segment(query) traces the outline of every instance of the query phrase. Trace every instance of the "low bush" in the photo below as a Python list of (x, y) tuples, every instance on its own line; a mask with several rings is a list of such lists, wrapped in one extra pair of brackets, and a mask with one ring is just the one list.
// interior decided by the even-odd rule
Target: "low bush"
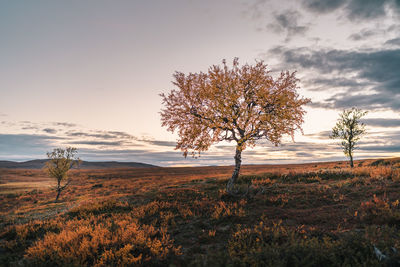
[(372, 243), (368, 240), (364, 234), (353, 232), (342, 234), (341, 236), (313, 235), (301, 227), (293, 229), (284, 226), (280, 223), (268, 225), (261, 221), (257, 226), (249, 228), (238, 228), (229, 241), (228, 250), (230, 262), (231, 266), (381, 266), (382, 264), (375, 255)]
[(356, 217), (358, 217), (360, 221), (367, 224), (388, 225), (400, 225), (400, 211), (399, 200), (391, 202), (388, 198), (384, 196), (380, 198), (374, 195), (372, 199), (361, 203), (360, 207), (356, 213)]
[(30, 247), (26, 251), (25, 258), (29, 266), (34, 264), (52, 266), (116, 266), (160, 264), (165, 261), (170, 254), (180, 254), (180, 248), (175, 246), (172, 240), (166, 232), (166, 228), (156, 228), (150, 225), (141, 225), (133, 218), (129, 216), (117, 216), (106, 217), (96, 216), (88, 219), (68, 221), (60, 233), (47, 233), (42, 240), (37, 241)]

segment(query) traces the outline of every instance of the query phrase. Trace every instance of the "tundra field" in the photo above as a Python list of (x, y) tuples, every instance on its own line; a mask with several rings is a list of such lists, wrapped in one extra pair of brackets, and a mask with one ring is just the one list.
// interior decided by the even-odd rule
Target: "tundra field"
[(0, 266), (223, 266), (400, 266), (400, 158), (395, 159), (365, 160), (356, 161), (353, 169), (348, 168), (348, 162), (339, 162), (284, 165), (254, 165), (242, 167), (238, 186), (244, 197), (234, 197), (226, 193), (226, 184), (234, 167), (135, 168), (94, 170), (74, 170), (70, 172), (71, 184), (61, 195), (58, 203), (54, 203), (56, 193), (53, 188), (55, 180), (48, 178), (42, 170), (0, 169)]

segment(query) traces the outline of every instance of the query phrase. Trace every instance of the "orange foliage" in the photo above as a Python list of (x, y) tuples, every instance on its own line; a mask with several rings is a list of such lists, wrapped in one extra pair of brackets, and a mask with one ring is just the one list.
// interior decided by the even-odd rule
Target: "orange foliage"
[(243, 207), (246, 203), (246, 201), (242, 199), (240, 202), (230, 203), (225, 203), (227, 202), (220, 201), (214, 205), (213, 209), (214, 211), (211, 216), (215, 219), (218, 219), (222, 217), (229, 217), (235, 215), (239, 217), (243, 217), (245, 216), (245, 212), (243, 208)]
[(43, 239), (36, 242), (26, 250), (26, 258), (32, 262), (43, 263), (55, 263), (64, 265), (97, 266), (144, 264), (151, 261), (154, 262), (165, 260), (169, 254), (180, 254), (180, 248), (175, 246), (166, 231), (163, 227), (157, 228), (151, 225), (140, 224), (136, 218), (130, 214), (114, 214), (111, 216), (101, 216), (89, 215), (83, 219), (75, 219), (64, 222), (63, 229), (60, 233), (49, 233), (45, 235)]
[(237, 57), (233, 62), (233, 66), (230, 70), (224, 60), (222, 69), (219, 65), (211, 66), (207, 73), (191, 73), (187, 75), (180, 72), (174, 74), (174, 84), (179, 90), (172, 90), (168, 96), (161, 94), (163, 101), (166, 106), (161, 112), (162, 126), (167, 126), (170, 131), (178, 130), (179, 140), (176, 149), (181, 149), (186, 156), (190, 150), (194, 156), (195, 151), (199, 152), (207, 150), (211, 144), (224, 140), (231, 141), (236, 141), (240, 150), (244, 150), (246, 145), (254, 146), (257, 139), (265, 138), (278, 146), (284, 133), (293, 136), (295, 129), (301, 129), (304, 112), (302, 106), (310, 101), (299, 97), (296, 91), (298, 82), (294, 73), (282, 72), (276, 80), (270, 75), (264, 62), (257, 62), (254, 66), (246, 64), (240, 67)]

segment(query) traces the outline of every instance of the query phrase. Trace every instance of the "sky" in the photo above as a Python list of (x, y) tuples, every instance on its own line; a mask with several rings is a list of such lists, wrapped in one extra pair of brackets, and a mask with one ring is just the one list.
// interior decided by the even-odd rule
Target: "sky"
[(267, 164), (346, 160), (337, 141), (329, 139), (329, 134), (341, 111), (354, 106), (369, 112), (363, 121), (367, 126), (367, 132), (355, 153), (355, 159), (400, 156), (400, 0), (394, 0), (279, 0), (158, 0), (106, 1), (100, 0), (72, 1), (14, 1), (0, 0), (0, 160), (22, 161), (46, 157), (46, 153), (57, 147), (75, 146), (82, 160), (99, 161), (109, 160), (142, 162), (163, 166), (233, 165), (234, 143), (217, 143), (198, 158), (184, 158), (181, 152), (174, 149), (178, 136), (161, 127), (160, 112), (162, 106), (160, 93), (167, 93), (174, 88), (172, 75), (176, 71), (187, 73), (205, 71), (212, 65), (220, 64), (224, 58), (230, 63), (237, 56), (241, 64), (255, 64), (257, 60), (264, 60), (276, 76), (282, 70), (297, 71), (300, 95), (310, 98), (312, 103), (307, 105), (303, 134), (297, 132), (294, 143), (290, 138), (284, 138), (282, 145), (276, 148), (266, 140), (260, 140), (255, 148), (246, 150), (243, 155), (243, 164)]

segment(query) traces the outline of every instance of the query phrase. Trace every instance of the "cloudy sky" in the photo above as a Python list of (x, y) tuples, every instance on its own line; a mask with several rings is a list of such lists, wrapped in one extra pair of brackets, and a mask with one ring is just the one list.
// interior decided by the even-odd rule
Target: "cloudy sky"
[(355, 106), (370, 111), (364, 120), (368, 131), (355, 154), (356, 158), (400, 156), (400, 2), (396, 0), (305, 0), (299, 1), (263, 0), (214, 0), (104, 1), (100, 0), (74, 1), (0, 1), (0, 160), (26, 160), (45, 157), (45, 153), (55, 147), (74, 146), (78, 148), (80, 157), (85, 160), (112, 160), (144, 162), (164, 166), (187, 165), (233, 165), (234, 146), (228, 143), (217, 144), (198, 159), (183, 158), (181, 152), (174, 150), (177, 136), (161, 127), (159, 112), (162, 106), (159, 94), (173, 90), (172, 75), (175, 71), (190, 72), (206, 71), (209, 66), (238, 56), (240, 62), (252, 64), (263, 59), (276, 74), (281, 70), (296, 71), (301, 80), (299, 93), (313, 100), (307, 107), (303, 134), (297, 133), (294, 144), (290, 138), (285, 139), (282, 146), (274, 147), (266, 141), (260, 141), (256, 148), (247, 150), (243, 156), (244, 164), (308, 162), (345, 159), (340, 147), (328, 137), (341, 110)]

